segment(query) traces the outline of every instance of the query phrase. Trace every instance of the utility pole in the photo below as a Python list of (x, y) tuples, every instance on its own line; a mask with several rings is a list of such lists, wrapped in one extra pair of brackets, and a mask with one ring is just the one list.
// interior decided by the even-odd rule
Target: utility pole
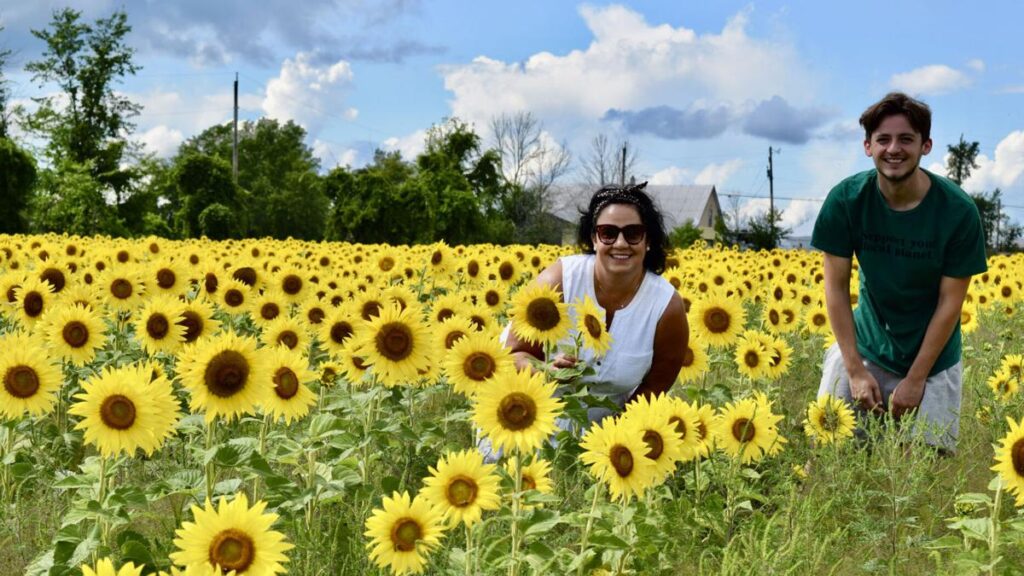
[(769, 216), (769, 220), (770, 232), (772, 240), (772, 244), (774, 245), (775, 233), (775, 225), (774, 220), (775, 216), (774, 211), (774, 199), (773, 176), (773, 149), (770, 145), (769, 151), (767, 174), (769, 182), (769, 197), (770, 201)]
[(232, 172), (233, 180), (237, 185), (238, 177), (238, 74), (236, 71), (236, 77), (234, 81), (234, 96), (233, 119), (233, 135), (232, 158)]
[(993, 246), (994, 252), (998, 252), (1000, 244), (999, 243), (1000, 223), (1001, 219), (1001, 198), (997, 197), (996, 200), (996, 208), (995, 231), (995, 242)]
[(625, 187), (625, 182), (627, 155), (627, 145), (628, 144), (624, 143), (622, 149), (621, 161), (620, 182), (620, 187)]

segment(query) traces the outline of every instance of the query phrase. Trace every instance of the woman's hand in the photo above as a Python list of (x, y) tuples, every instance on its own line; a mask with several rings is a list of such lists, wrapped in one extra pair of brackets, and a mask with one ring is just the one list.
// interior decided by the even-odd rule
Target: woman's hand
[(578, 361), (577, 358), (570, 354), (562, 353), (558, 353), (551, 362), (551, 366), (556, 369), (567, 368), (571, 368), (575, 367)]

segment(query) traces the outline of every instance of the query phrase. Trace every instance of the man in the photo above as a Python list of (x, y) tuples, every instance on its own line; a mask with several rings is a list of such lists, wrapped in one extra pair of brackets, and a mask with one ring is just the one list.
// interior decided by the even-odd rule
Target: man
[[(865, 132), (864, 150), (876, 167), (845, 179), (830, 191), (815, 224), (811, 244), (824, 252), (824, 277), (827, 311), (837, 342), (826, 352), (819, 396), (830, 393), (851, 402), (858, 410), (879, 414), (889, 410), (896, 419), (916, 408), (918, 425), (922, 423), (926, 442), (944, 451), (954, 451), (958, 434), (962, 376), (960, 314), (971, 276), (987, 270), (984, 237), (979, 214), (971, 198), (951, 181), (921, 169), (920, 159), (931, 151), (931, 112), (927, 105), (901, 93), (890, 93), (863, 113), (859, 121)], [(858, 259), (860, 283), (858, 307), (851, 312), (850, 285), (853, 255)]]

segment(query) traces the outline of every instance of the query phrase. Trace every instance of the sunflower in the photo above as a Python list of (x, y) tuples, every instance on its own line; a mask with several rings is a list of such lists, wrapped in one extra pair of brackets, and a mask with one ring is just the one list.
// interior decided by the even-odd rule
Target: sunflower
[(788, 333), (796, 330), (798, 315), (791, 303), (785, 302), (779, 303), (771, 302), (765, 308), (764, 317), (767, 322), (767, 327), (772, 331), (776, 333)]
[(59, 304), (49, 311), (43, 321), (46, 339), (56, 355), (70, 362), (81, 366), (90, 363), (95, 357), (96, 353), (105, 343), (106, 326), (99, 314), (95, 311), (78, 304)]
[(753, 338), (740, 338), (736, 347), (734, 355), (734, 359), (738, 370), (741, 374), (755, 380), (767, 375), (769, 362), (768, 355), (768, 351), (759, 339)]
[(610, 333), (606, 330), (603, 311), (598, 306), (589, 296), (584, 296), (583, 300), (574, 302), (574, 308), (576, 320), (576, 328), (583, 339), (583, 346), (593, 351), (596, 357), (604, 356), (610, 348), (612, 341)]
[(690, 338), (683, 354), (683, 363), (677, 378), (681, 383), (685, 383), (693, 381), (701, 377), (708, 370), (709, 362), (708, 354), (706, 350), (703, 346), (694, 346), (694, 338)]
[(143, 294), (147, 291), (141, 275), (133, 265), (107, 269), (97, 280), (97, 285), (102, 291), (103, 297), (109, 306), (116, 310), (128, 311), (136, 309), (143, 301)]
[(146, 266), (145, 280), (153, 293), (177, 297), (184, 295), (189, 290), (189, 283), (182, 265), (168, 258), (162, 258)]
[(263, 330), (262, 337), (262, 341), (267, 345), (273, 347), (283, 346), (291, 350), (301, 351), (306, 349), (310, 340), (307, 332), (301, 322), (297, 319), (285, 317), (281, 317), (276, 320), (266, 325)]
[[(551, 494), (553, 491), (553, 484), (550, 478), (551, 466), (548, 461), (538, 457), (534, 457), (530, 463), (522, 465), (520, 469), (521, 477), (521, 486), (524, 491), (529, 490), (535, 490), (539, 493), (544, 494)], [(505, 463), (505, 471), (510, 477), (514, 477), (515, 473), (515, 463), (511, 460)]]
[(466, 309), (466, 304), (462, 296), (454, 292), (451, 292), (438, 297), (433, 301), (431, 310), (430, 317), (435, 323), (443, 322), (454, 316), (463, 314)]
[(270, 529), (278, 518), (278, 514), (264, 513), (266, 501), (259, 501), (250, 508), (245, 493), (238, 493), (230, 503), (222, 496), (216, 510), (208, 499), (203, 508), (192, 505), (193, 522), (185, 521), (175, 533), (174, 544), (179, 550), (170, 554), (170, 558), (176, 565), (204, 574), (245, 574), (270, 576), (287, 571), (283, 565), (288, 559), (285, 553), (293, 547), (280, 532)]
[(761, 459), (764, 455), (772, 450), (779, 437), (775, 425), (782, 417), (771, 413), (769, 406), (752, 398), (747, 398), (742, 400), (731, 402), (725, 406), (715, 419), (713, 432), (716, 443), (722, 450), (732, 457), (738, 457), (743, 464)]
[[(658, 396), (668, 404), (668, 418), (680, 440), (680, 461), (690, 461), (702, 453), (701, 449), (703, 445), (703, 435), (701, 431), (701, 423), (697, 409), (683, 399), (676, 397)], [(702, 454), (707, 455), (706, 447)]]
[(715, 293), (709, 293), (705, 298), (694, 303), (690, 310), (689, 325), (694, 333), (694, 339), (713, 347), (726, 347), (735, 342), (745, 323), (745, 313), (741, 305), (735, 301)]
[(1015, 396), (1019, 389), (1020, 379), (1013, 377), (1006, 369), (1000, 369), (987, 379), (987, 385), (1000, 400), (1005, 403)]
[(248, 310), (250, 301), (253, 293), (250, 287), (243, 282), (234, 278), (222, 284), (218, 291), (219, 298), (218, 302), (222, 308), (231, 314), (238, 314)]
[(392, 497), (383, 497), (382, 508), (374, 509), (366, 524), (365, 536), (370, 540), (367, 544), (370, 559), (380, 568), (389, 567), (395, 575), (420, 574), (426, 566), (426, 556), (439, 546), (444, 534), (443, 511), (422, 496), (410, 499), (408, 492), (394, 492)]
[(854, 413), (845, 402), (829, 394), (825, 394), (819, 397), (808, 406), (804, 429), (805, 434), (820, 445), (838, 444), (853, 436), (855, 425)]
[(15, 290), (16, 303), (18, 316), (24, 326), (30, 327), (43, 318), (45, 313), (55, 300), (52, 284), (34, 277), (26, 277)]
[(264, 354), (257, 354), (257, 344), (255, 340), (238, 336), (232, 333), (225, 333), (200, 342), (179, 360), (179, 371), (183, 383), (191, 394), (190, 405), (193, 411), (205, 410), (205, 418), (208, 423), (223, 415), (230, 421), (240, 414), (253, 412), (257, 404), (262, 403), (267, 394), (272, 393), (273, 385), (269, 374), (265, 367)]
[(452, 316), (443, 321), (432, 326), (432, 330), (434, 334), (435, 348), (440, 352), (445, 353), (451, 350), (458, 341), (469, 335), (477, 333), (476, 327), (466, 318), (462, 316)]
[(320, 326), (328, 315), (329, 306), (326, 302), (322, 302), (314, 296), (306, 299), (301, 305), (299, 314), (309, 325), (315, 329)]
[(1010, 354), (1005, 356), (1001, 361), (1000, 370), (1004, 370), (1012, 377), (1019, 381), (1024, 380), (1024, 355), (1020, 354)]
[(83, 284), (75, 284), (65, 289), (60, 295), (58, 299), (58, 304), (67, 305), (80, 305), (89, 310), (97, 309), (97, 295), (95, 289), (91, 286)]
[(318, 328), (319, 341), (325, 346), (330, 353), (339, 353), (355, 333), (358, 317), (352, 305), (346, 303), (341, 306), (330, 310)]
[(194, 300), (184, 304), (182, 311), (182, 319), (178, 322), (184, 329), (183, 337), (185, 345), (190, 345), (202, 338), (216, 333), (221, 323), (213, 318), (214, 311), (212, 306), (209, 302), (202, 300)]
[(815, 334), (826, 334), (831, 332), (831, 328), (827, 312), (825, 305), (818, 304), (809, 307), (805, 315), (804, 323), (808, 331)]
[(1001, 441), (1002, 446), (997, 449), (995, 455), (996, 463), (991, 469), (999, 473), (1001, 479), (1007, 490), (1016, 495), (1016, 503), (1018, 507), (1024, 506), (1024, 419), (1019, 424), (1010, 418), (1006, 418), (1010, 428)]
[(297, 303), (302, 301), (309, 293), (312, 285), (308, 279), (305, 273), (294, 267), (286, 267), (276, 273), (270, 283), (283, 295), (288, 303)]
[(306, 416), (312, 404), (316, 402), (316, 397), (305, 384), (317, 380), (317, 374), (308, 368), (308, 361), (299, 353), (283, 347), (275, 347), (267, 350), (265, 359), (267, 371), (272, 375), (273, 393), (266, 394), (261, 404), (264, 412), (270, 415), (275, 422), (283, 416), (287, 424)]
[(473, 421), (490, 440), (495, 449), (508, 451), (514, 448), (523, 454), (540, 448), (544, 441), (558, 430), (555, 422), (564, 404), (554, 396), (556, 389), (555, 383), (546, 381), (544, 373), (527, 370), (517, 371), (506, 370), (499, 373), (490, 385), (479, 389), (473, 414)]
[(262, 293), (251, 298), (250, 305), (250, 314), (253, 320), (258, 326), (263, 327), (279, 319), (287, 316), (289, 304), (282, 292), (272, 289), (268, 289)]
[(382, 291), (382, 296), (388, 304), (397, 304), (403, 311), (408, 307), (420, 308), (421, 306), (417, 294), (405, 285), (398, 284), (388, 287)]
[(80, 568), (82, 572), (82, 576), (141, 576), (144, 566), (135, 566), (133, 562), (128, 562), (119, 569), (115, 568), (113, 562), (108, 558), (98, 559), (95, 565), (83, 564)]
[(441, 507), (448, 522), (453, 526), (461, 522), (470, 527), (482, 518), (482, 511), (499, 509), (501, 500), (498, 490), (500, 481), (493, 464), (485, 464), (482, 455), (475, 450), (469, 449), (461, 452), (449, 453), (438, 462), (437, 468), (428, 468), (431, 475), (424, 479), (422, 493), (430, 501)]
[(643, 439), (644, 433), (635, 421), (606, 418), (603, 422), (593, 424), (583, 436), (580, 446), (584, 451), (580, 457), (581, 461), (590, 466), (590, 474), (606, 484), (613, 499), (628, 500), (635, 496), (639, 498), (651, 483), (657, 479), (655, 462), (645, 456), (650, 449)]
[(513, 370), (513, 359), (511, 353), (497, 339), (478, 332), (471, 332), (455, 342), (450, 350), (445, 353), (443, 367), (449, 381), (454, 387), (455, 391), (471, 397), (485, 387), (484, 383), (493, 382), (496, 377)]
[(672, 415), (667, 396), (659, 395), (651, 399), (641, 395), (628, 405), (622, 417), (623, 420), (633, 420), (642, 433), (642, 438), (649, 448), (644, 456), (655, 463), (654, 476), (658, 479), (662, 479), (674, 471), (677, 463), (683, 459), (682, 442), (676, 430), (674, 423), (670, 421)]
[(554, 345), (568, 334), (570, 327), (567, 306), (561, 300), (561, 295), (554, 289), (545, 285), (530, 284), (520, 289), (515, 295), (511, 312), (512, 328), (518, 338), (537, 344)]
[(370, 367), (366, 362), (365, 356), (360, 351), (354, 340), (340, 349), (337, 355), (341, 358), (340, 373), (347, 382), (353, 385), (358, 385), (366, 382), (366, 376)]
[(60, 369), (50, 362), (40, 342), (35, 338), (22, 333), (14, 335), (5, 335), (0, 341), (0, 376), (3, 380), (3, 388), (0, 392), (0, 414), (9, 419), (18, 419), (26, 412), (33, 416), (37, 416), (47, 413), (52, 407), (63, 380)]
[(379, 317), (386, 306), (387, 299), (383, 295), (380, 290), (373, 289), (359, 295), (355, 305), (359, 315), (363, 320), (368, 322), (375, 318)]
[(788, 372), (792, 355), (792, 349), (786, 341), (780, 338), (769, 338), (766, 347), (768, 354), (768, 361), (766, 369), (766, 375), (772, 379), (777, 379), (782, 377)]
[(147, 352), (153, 354), (159, 351), (170, 353), (174, 353), (180, 350), (185, 339), (185, 327), (182, 323), (185, 318), (183, 313), (184, 307), (183, 303), (174, 296), (156, 296), (147, 299), (142, 309), (137, 315), (135, 323), (135, 335)]
[(69, 408), (69, 413), (83, 418), (74, 429), (84, 430), (84, 442), (96, 445), (102, 457), (111, 457), (123, 452), (131, 457), (140, 448), (148, 455), (152, 454), (173, 431), (178, 419), (178, 402), (174, 396), (171, 384), (163, 377), (152, 378), (152, 368), (144, 365), (105, 369), (101, 374), (83, 382), (83, 391), (73, 397), (78, 401)]
[(504, 312), (508, 296), (508, 288), (500, 283), (491, 281), (474, 294), (475, 301), (479, 304), (485, 306), (490, 309), (493, 313), (498, 314)]
[(417, 380), (417, 371), (429, 369), (431, 348), (426, 328), (414, 313), (412, 308), (401, 310), (396, 304), (381, 311), (380, 316), (375, 316), (361, 332), (359, 343), (360, 351), (366, 355), (366, 363), (372, 366), (374, 375), (385, 385), (394, 386), (403, 382), (410, 383)]

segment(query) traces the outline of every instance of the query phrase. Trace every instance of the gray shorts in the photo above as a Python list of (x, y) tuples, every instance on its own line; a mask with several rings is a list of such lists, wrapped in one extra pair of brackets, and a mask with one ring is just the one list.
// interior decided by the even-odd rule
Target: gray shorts
[[(915, 431), (920, 431), (928, 444), (951, 451), (955, 450), (959, 429), (963, 365), (961, 361), (950, 368), (931, 376), (927, 380), (915, 423)], [(829, 394), (845, 400), (852, 405), (860, 418), (867, 414), (852, 399), (848, 377), (838, 345), (834, 344), (825, 352), (822, 378), (817, 397)], [(889, 398), (903, 377), (889, 372), (865, 359), (863, 364), (879, 383), (884, 408), (888, 410)]]

